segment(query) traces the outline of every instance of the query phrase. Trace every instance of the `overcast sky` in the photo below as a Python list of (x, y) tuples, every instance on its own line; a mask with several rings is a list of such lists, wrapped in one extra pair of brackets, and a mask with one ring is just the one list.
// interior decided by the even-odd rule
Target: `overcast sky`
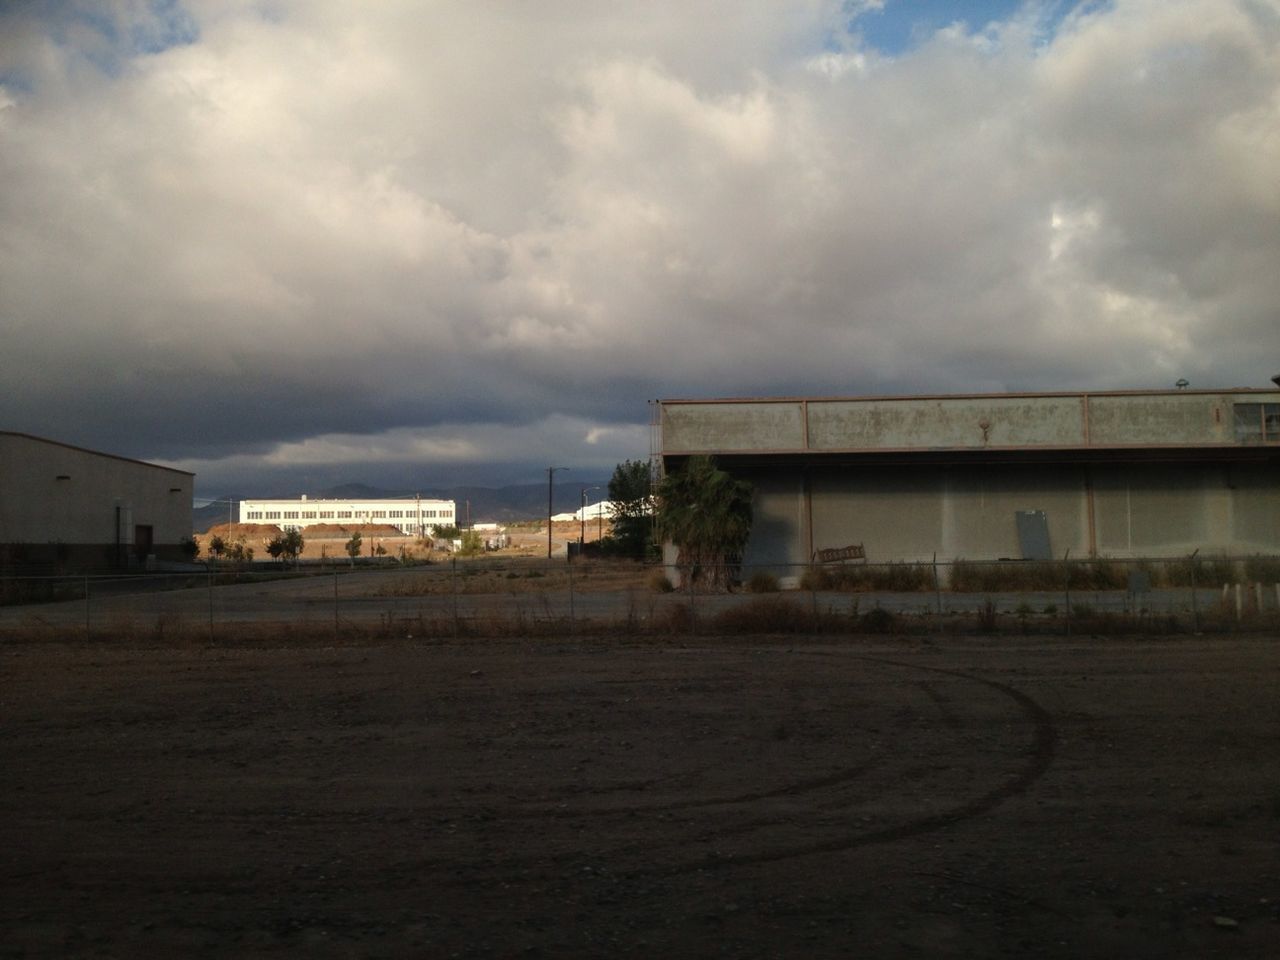
[(552, 0), (469, 3), (326, 0), (8, 0), (0, 19), (0, 426), (194, 470), (200, 493), (258, 495), (355, 480), (390, 487), (537, 481), (553, 463), (590, 478), (648, 453), (651, 398), (1169, 387), (1182, 376), (1196, 387), (1263, 386), (1280, 370), (1280, 0), (1119, 0), (1115, 3), (828, 0)]

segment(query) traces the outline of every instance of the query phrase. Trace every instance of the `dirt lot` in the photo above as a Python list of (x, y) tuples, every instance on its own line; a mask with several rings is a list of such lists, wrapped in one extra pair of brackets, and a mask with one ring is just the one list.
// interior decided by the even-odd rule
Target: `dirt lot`
[[(396, 527), (384, 524), (315, 524), (303, 530), (304, 544), (301, 558), (312, 560), (327, 558), (341, 560), (347, 556), (346, 546), (353, 533), (360, 533), (362, 540), (362, 556), (368, 555), (380, 545), (390, 557), (440, 558), (449, 556), (447, 549), (434, 550), (425, 542), (416, 537), (403, 535)], [(207, 532), (193, 534), (201, 557), (208, 557), (208, 541), (216, 534), (229, 544), (239, 541), (252, 548), (258, 561), (268, 559), (266, 545), (283, 531), (277, 524), (214, 524)], [(547, 528), (532, 521), (504, 526), (510, 546), (493, 552), (490, 556), (509, 557), (545, 556), (547, 544)], [(556, 522), (552, 527), (554, 553), (563, 558), (566, 543), (583, 539), (590, 544), (612, 531), (609, 522), (580, 524), (576, 522)]]
[(0, 956), (586, 957), (590, 956), (835, 957), (1262, 957), (1280, 954), (1280, 644), (1274, 640), (834, 642), (790, 639), (702, 645), (492, 642), (425, 646), (159, 649), (14, 643), (0, 650)]

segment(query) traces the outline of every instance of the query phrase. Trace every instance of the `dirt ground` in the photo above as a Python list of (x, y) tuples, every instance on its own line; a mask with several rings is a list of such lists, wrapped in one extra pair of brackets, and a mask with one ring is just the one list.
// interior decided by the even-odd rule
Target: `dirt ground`
[[(433, 550), (430, 544), (412, 536), (405, 536), (396, 527), (384, 524), (315, 524), (303, 530), (304, 544), (301, 558), (312, 560), (326, 558), (341, 559), (346, 556), (346, 545), (353, 533), (360, 533), (362, 540), (362, 555), (368, 555), (381, 544), (387, 556), (398, 557), (403, 553), (411, 557), (439, 559), (448, 555), (446, 550)], [(252, 548), (258, 561), (269, 559), (266, 545), (283, 531), (277, 524), (222, 523), (212, 525), (207, 532), (192, 534), (202, 557), (207, 557), (208, 541), (214, 536), (221, 536), (228, 544), (240, 541)], [(527, 522), (507, 526), (503, 529), (509, 540), (509, 547), (492, 552), (490, 556), (509, 557), (544, 556), (546, 548), (546, 526)], [(557, 522), (552, 525), (553, 547), (563, 557), (566, 542), (582, 540), (591, 543), (611, 532), (611, 524), (591, 522), (584, 524), (573, 522)]]
[(832, 642), (787, 640), (727, 643), (483, 642), (410, 646), (152, 649), (116, 646), (9, 644), (0, 653), (0, 956), (635, 957), (1275, 957), (1280, 951), (1280, 642), (1253, 639)]

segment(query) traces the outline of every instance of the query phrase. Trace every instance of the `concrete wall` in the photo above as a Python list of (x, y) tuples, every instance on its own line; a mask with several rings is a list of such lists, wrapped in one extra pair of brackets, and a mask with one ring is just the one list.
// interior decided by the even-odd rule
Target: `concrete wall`
[(0, 433), (0, 539), (10, 562), (64, 562), (70, 565), (99, 565), (114, 562), (117, 539), (131, 547), (136, 525), (152, 527), (153, 553), (159, 557), (179, 557), (181, 540), (192, 536), (193, 477), (188, 473), (81, 449), (19, 434)]
[(724, 401), (661, 401), (662, 452), (666, 454), (746, 452), (859, 452), (915, 450), (1062, 449), (1164, 446), (1203, 446), (1236, 445), (1232, 415), (1236, 403), (1280, 403), (1280, 390), (1242, 390), (1088, 394), (1044, 394), (983, 396)]
[[(1280, 405), (1280, 390), (1221, 390), (840, 399), (836, 398), (660, 402), (661, 451), (665, 459), (703, 452), (717, 457), (721, 466), (755, 484), (755, 528), (744, 559), (747, 564), (806, 564), (814, 550), (862, 543), (871, 561), (1021, 558), (1015, 514), (1019, 511), (1044, 511), (1053, 555), (1128, 557), (1188, 555), (1194, 550), (1233, 554), (1280, 553), (1280, 420), (1268, 405)], [(1252, 431), (1237, 430), (1236, 411), (1257, 414)]]
[(926, 561), (936, 553), (939, 560), (1021, 558), (1015, 515), (1020, 509), (1045, 511), (1053, 555), (1124, 557), (1186, 556), (1196, 549), (1238, 555), (1280, 552), (1280, 464), (1151, 463), (914, 465), (807, 467), (741, 464), (724, 457), (720, 465), (755, 485), (755, 523), (744, 561), (748, 564), (776, 564), (782, 574), (786, 565), (806, 563), (813, 550), (862, 543), (870, 561)]

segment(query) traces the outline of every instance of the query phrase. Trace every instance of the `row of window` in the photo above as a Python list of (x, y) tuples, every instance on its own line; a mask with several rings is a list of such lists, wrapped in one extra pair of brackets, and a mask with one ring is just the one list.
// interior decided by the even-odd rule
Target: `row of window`
[[(352, 519), (358, 516), (352, 511), (269, 511), (253, 510), (246, 512), (245, 520), (282, 520)], [(379, 519), (414, 519), (415, 511), (388, 511), (378, 510), (358, 515), (362, 518)], [(422, 519), (434, 519), (451, 518), (449, 511), (435, 510), (422, 510), (421, 515)]]
[(1236, 403), (1234, 407), (1234, 430), (1236, 440), (1242, 442), (1280, 442), (1280, 404), (1272, 403)]

